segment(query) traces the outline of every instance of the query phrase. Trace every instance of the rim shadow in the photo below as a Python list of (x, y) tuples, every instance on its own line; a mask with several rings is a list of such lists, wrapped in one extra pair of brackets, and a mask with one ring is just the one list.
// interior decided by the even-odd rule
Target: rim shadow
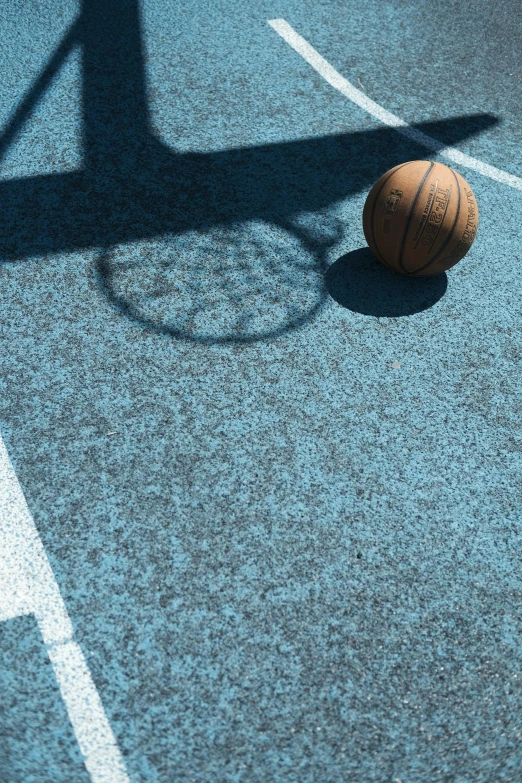
[(379, 317), (396, 317), (409, 316), (423, 311), (433, 306), (446, 292), (448, 281), (446, 273), (430, 277), (407, 277), (398, 274), (380, 264), (374, 257), (369, 248), (361, 248), (342, 256), (329, 267), (325, 276), (326, 287), (331, 297), (343, 307), (357, 313)]

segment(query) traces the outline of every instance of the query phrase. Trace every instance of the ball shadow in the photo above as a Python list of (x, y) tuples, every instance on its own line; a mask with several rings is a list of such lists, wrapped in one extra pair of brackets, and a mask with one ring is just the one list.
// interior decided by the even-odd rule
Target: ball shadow
[(344, 255), (332, 264), (328, 269), (325, 276), (326, 287), (331, 297), (342, 306), (354, 312), (380, 317), (394, 317), (409, 316), (427, 309), (434, 305), (444, 294), (447, 288), (448, 280), (445, 273), (433, 277), (415, 278), (402, 276), (382, 266), (374, 257), (369, 248), (361, 248)]

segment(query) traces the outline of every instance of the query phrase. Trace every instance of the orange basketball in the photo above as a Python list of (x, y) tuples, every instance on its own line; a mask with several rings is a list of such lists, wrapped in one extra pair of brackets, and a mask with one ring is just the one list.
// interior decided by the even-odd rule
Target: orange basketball
[(441, 163), (418, 160), (399, 165), (386, 172), (373, 186), (367, 198), (363, 213), (363, 230), (370, 249), (380, 262), (401, 274), (413, 276), (427, 276), (439, 274), (453, 266), (467, 253), (475, 237), (478, 225), (478, 209), (475, 197), (471, 188), (461, 175)]

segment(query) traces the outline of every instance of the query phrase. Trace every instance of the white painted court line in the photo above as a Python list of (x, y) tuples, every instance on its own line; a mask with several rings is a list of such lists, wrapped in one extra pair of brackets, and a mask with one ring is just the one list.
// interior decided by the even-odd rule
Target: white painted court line
[(73, 639), (72, 625), (49, 562), (3, 441), (0, 436), (0, 622), (26, 614), (35, 615), (87, 769), (94, 783), (130, 783), (122, 757), (81, 649)]
[(369, 98), (342, 76), (301, 36), (283, 19), (268, 20), (269, 25), (333, 87), (361, 108), (386, 125), (393, 128), (411, 140), (438, 154), (444, 156), (454, 163), (478, 172), (483, 175), (522, 191), (522, 178), (513, 175), (481, 161), (439, 141), (410, 126), (398, 117), (391, 113)]

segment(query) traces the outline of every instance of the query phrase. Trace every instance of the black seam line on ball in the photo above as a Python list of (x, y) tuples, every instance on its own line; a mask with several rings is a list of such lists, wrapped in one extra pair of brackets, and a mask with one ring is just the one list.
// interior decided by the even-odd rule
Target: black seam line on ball
[(384, 258), (378, 246), (375, 236), (375, 228), (374, 224), (375, 214), (378, 199), (381, 194), (384, 187), (391, 177), (402, 168), (413, 162), (414, 161), (408, 161), (407, 163), (401, 164), (394, 168), (387, 178), (385, 179), (376, 195), (372, 209), (372, 212), (370, 222), (370, 228), (372, 240), (383, 264), (392, 270), (393, 268)]
[[(407, 234), (411, 221), (415, 207), (420, 196), (421, 191), (429, 174), (433, 168), (435, 164), (431, 162), (421, 181), (417, 191), (408, 216), (405, 229), (403, 236), (400, 252), (398, 258), (398, 264), (404, 272), (408, 273), (402, 262), (405, 243)], [(418, 270), (415, 270), (414, 274)]]
[[(448, 243), (451, 239), (454, 231), (457, 224), (458, 218), (460, 214), (461, 204), (461, 191), (459, 182), (457, 177), (454, 171), (450, 169), (456, 181), (457, 186), (458, 200), (456, 213), (452, 227), (450, 232), (444, 243), (434, 258), (423, 267), (421, 268), (424, 269), (433, 264), (438, 259), (445, 249)], [(449, 201), (448, 206), (449, 208)]]

